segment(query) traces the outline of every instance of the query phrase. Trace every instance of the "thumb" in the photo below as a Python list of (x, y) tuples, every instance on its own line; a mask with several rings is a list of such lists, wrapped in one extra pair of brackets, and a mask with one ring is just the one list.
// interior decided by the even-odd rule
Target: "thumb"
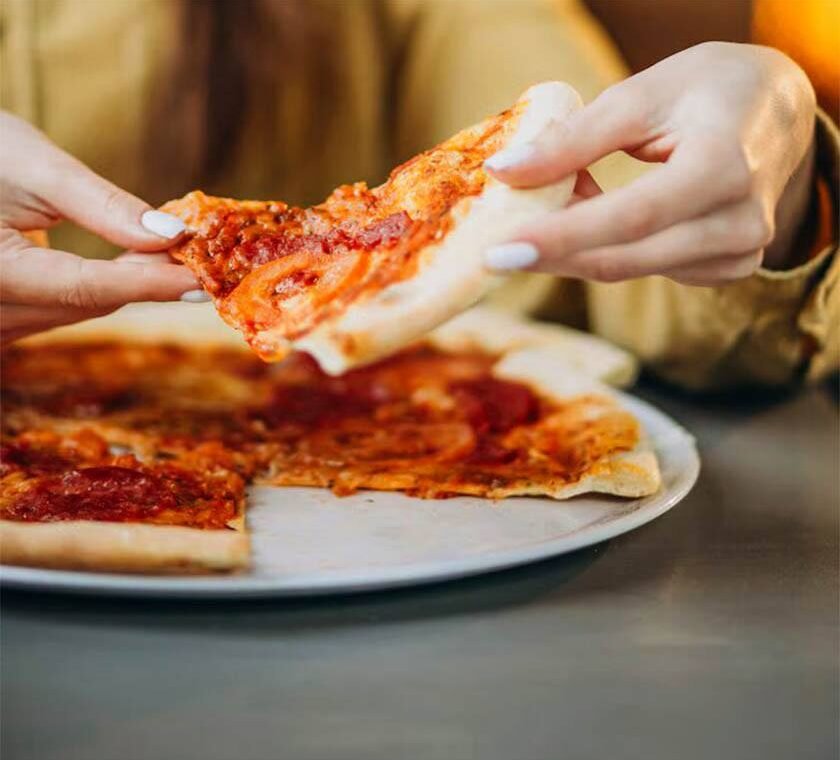
[(604, 91), (590, 104), (568, 116), (565, 120), (557, 122), (527, 143), (504, 149), (486, 161), (485, 166), (497, 179), (515, 187), (537, 187), (555, 182), (569, 175), (583, 170), (596, 161), (612, 152), (637, 144), (644, 139), (643, 104), (634, 102), (629, 95), (629, 89), (622, 83)]
[(98, 175), (82, 163), (59, 148), (36, 129), (22, 119), (3, 113), (4, 148), (0, 148), (5, 170), (15, 184), (47, 205), (59, 216), (66, 218), (122, 247), (143, 251), (168, 249), (185, 228), (183, 222), (175, 216), (152, 209), (148, 204)]

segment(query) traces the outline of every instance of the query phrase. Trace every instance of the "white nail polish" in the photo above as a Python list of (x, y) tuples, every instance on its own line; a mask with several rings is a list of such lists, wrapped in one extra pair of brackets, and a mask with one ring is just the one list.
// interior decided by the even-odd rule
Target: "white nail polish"
[(153, 233), (167, 239), (173, 238), (185, 231), (186, 228), (182, 220), (175, 216), (167, 213), (155, 210), (150, 210), (143, 213), (141, 217), (141, 223), (144, 228)]
[(180, 301), (191, 303), (202, 303), (210, 301), (211, 299), (208, 293), (200, 289), (193, 290), (187, 291), (180, 296)]
[(534, 264), (539, 259), (539, 253), (536, 247), (530, 243), (520, 242), (513, 242), (491, 247), (484, 252), (484, 263), (486, 267), (496, 270), (515, 270), (525, 268)]
[(529, 143), (517, 145), (506, 148), (487, 159), (484, 165), (492, 171), (504, 171), (515, 167), (530, 160), (537, 154), (537, 150), (535, 146)]

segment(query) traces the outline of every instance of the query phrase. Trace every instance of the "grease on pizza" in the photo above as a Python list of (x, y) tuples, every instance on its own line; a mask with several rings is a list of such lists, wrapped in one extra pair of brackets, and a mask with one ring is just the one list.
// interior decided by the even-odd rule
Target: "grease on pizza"
[(559, 123), (580, 105), (579, 95), (568, 85), (550, 81), (530, 88), (512, 108), (465, 130), (393, 170), (387, 182), (370, 190), (364, 182), (340, 187), (320, 205), (304, 209), (277, 202), (246, 201), (209, 197), (197, 191), (162, 207), (184, 219), (188, 234), (170, 253), (194, 271), (226, 321), (240, 331), (264, 360), (281, 360), (293, 347), (309, 352), (327, 373), (337, 374), (396, 351), (479, 300), (496, 280), (482, 267), (482, 250), (508, 238), (525, 222), (568, 203), (574, 183), (573, 177), (540, 189), (513, 189), (493, 179), (483, 170), (483, 161), (504, 147), (526, 142)]

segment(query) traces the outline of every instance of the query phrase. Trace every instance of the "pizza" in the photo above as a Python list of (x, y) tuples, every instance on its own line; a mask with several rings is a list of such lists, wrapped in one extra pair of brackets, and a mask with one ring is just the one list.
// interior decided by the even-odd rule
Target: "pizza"
[(4, 436), (0, 452), (0, 550), (4, 562), (49, 567), (120, 571), (189, 573), (231, 569), (247, 565), (248, 545), (243, 516), (245, 480), (233, 471), (215, 467), (205, 470), (185, 462), (152, 459), (146, 462), (109, 444), (106, 438), (87, 425), (69, 433), (59, 433), (49, 426)]
[[(210, 309), (182, 304), (130, 306), (114, 315), (38, 336), (7, 348), (2, 357), (2, 451), (0, 469), (0, 556), (5, 563), (140, 572), (228, 572), (248, 566), (249, 548), (243, 517), (246, 484), (323, 487), (343, 496), (359, 489), (399, 490), (425, 499), (467, 495), (498, 499), (514, 495), (538, 495), (561, 499), (589, 491), (638, 498), (659, 488), (658, 464), (640, 425), (609, 387), (563, 363), (569, 340), (585, 341), (601, 350), (598, 374), (631, 379), (636, 364), (623, 352), (565, 330), (533, 325), (485, 310), (470, 313), (389, 357), (336, 377), (326, 373), (309, 355), (296, 351), (277, 363), (263, 363)], [(489, 319), (496, 325), (488, 341), (478, 325)]]
[(534, 189), (513, 189), (492, 178), (483, 168), (485, 160), (503, 148), (527, 143), (556, 127), (582, 104), (577, 93), (567, 84), (549, 82), (531, 87), (513, 107), (462, 132), (394, 169), (385, 183), (370, 190), (364, 182), (339, 187), (321, 204), (304, 209), (276, 201), (242, 201), (207, 196), (197, 191), (163, 205), (163, 210), (181, 217), (188, 231), (170, 253), (195, 273), (225, 321), (241, 332), (257, 354), (267, 361), (280, 360), (294, 348), (308, 352), (326, 372), (335, 375), (390, 354), (477, 302), (499, 280), (482, 266), (482, 252), (490, 246), (506, 241), (524, 224), (569, 202), (575, 177), (566, 178), (553, 185)]

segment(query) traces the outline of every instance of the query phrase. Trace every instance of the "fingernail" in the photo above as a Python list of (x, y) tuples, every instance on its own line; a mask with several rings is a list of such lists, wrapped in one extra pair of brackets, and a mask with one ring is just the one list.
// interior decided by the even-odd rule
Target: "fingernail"
[(530, 243), (520, 242), (515, 242), (491, 247), (484, 252), (484, 263), (486, 267), (496, 270), (518, 270), (532, 265), (539, 259), (539, 253), (536, 247)]
[(210, 301), (211, 299), (210, 295), (203, 290), (199, 289), (185, 291), (180, 297), (180, 301), (191, 303), (202, 303)]
[(180, 234), (184, 232), (186, 228), (182, 220), (175, 216), (167, 213), (155, 210), (150, 210), (143, 213), (141, 217), (141, 224), (147, 230), (157, 235), (167, 239), (175, 238)]
[(529, 161), (537, 154), (537, 150), (535, 146), (529, 143), (513, 146), (504, 149), (487, 159), (483, 164), (492, 171), (502, 171), (514, 168)]

